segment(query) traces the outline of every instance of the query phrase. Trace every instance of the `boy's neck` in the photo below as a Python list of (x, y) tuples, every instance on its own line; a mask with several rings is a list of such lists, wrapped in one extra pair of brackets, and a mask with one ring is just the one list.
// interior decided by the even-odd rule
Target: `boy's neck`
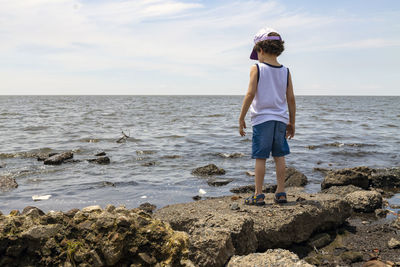
[(277, 60), (277, 56), (275, 55), (263, 53), (263, 54), (259, 56), (259, 62), (264, 63), (262, 62), (267, 63), (273, 65), (281, 65)]

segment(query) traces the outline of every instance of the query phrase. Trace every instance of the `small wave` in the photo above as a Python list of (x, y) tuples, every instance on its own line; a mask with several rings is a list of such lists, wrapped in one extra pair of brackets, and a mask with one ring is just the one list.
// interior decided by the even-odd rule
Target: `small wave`
[(24, 128), (23, 127), (23, 131), (39, 131), (44, 130), (50, 128), (47, 126), (28, 126)]
[(371, 155), (378, 153), (379, 152), (367, 151), (335, 151), (330, 153), (333, 155), (338, 156), (358, 157), (363, 157)]
[(392, 128), (397, 128), (400, 126), (392, 124), (388, 124), (385, 126)]
[(93, 138), (84, 138), (79, 140), (82, 142), (93, 143), (98, 143), (100, 140), (101, 139)]
[(378, 146), (374, 144), (355, 143), (348, 143), (348, 144), (337, 142), (333, 142), (335, 143), (328, 143), (320, 145), (311, 145), (307, 146), (307, 148), (312, 150), (315, 149), (320, 148), (325, 146), (330, 147), (341, 147), (345, 146), (350, 147), (369, 147)]
[(18, 116), (23, 115), (19, 113), (7, 112), (2, 112), (4, 113), (0, 113), (0, 116)]
[(217, 153), (218, 156), (225, 158), (240, 158), (246, 156), (244, 155), (246, 154), (237, 152), (235, 153)]
[(157, 153), (157, 151), (151, 150), (137, 150), (136, 153), (138, 155), (146, 155), (153, 154)]
[(160, 136), (154, 137), (158, 139), (169, 138), (174, 139), (183, 138), (186, 136), (176, 135), (168, 135), (164, 136)]
[(214, 114), (210, 115), (206, 115), (205, 117), (223, 117), (226, 115), (222, 114)]

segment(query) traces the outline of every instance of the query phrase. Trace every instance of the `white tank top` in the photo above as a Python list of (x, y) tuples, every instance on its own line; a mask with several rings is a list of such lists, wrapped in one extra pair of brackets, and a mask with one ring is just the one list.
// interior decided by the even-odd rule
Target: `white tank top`
[(250, 107), (251, 121), (253, 126), (267, 121), (274, 120), (283, 122), (287, 124), (289, 119), (287, 107), (286, 93), (288, 84), (289, 70), (282, 65), (280, 66), (275, 66), (265, 63), (257, 63), (258, 73), (258, 85), (255, 97), (254, 98)]

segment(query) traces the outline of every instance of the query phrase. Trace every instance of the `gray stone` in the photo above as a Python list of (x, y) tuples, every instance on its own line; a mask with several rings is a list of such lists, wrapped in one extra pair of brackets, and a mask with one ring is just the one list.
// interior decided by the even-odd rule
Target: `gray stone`
[(382, 195), (376, 191), (372, 191), (360, 190), (361, 191), (356, 191), (348, 194), (344, 197), (345, 201), (347, 201), (353, 209), (354, 211), (359, 212), (374, 212), (374, 210), (382, 207)]
[(91, 205), (93, 206), (89, 206), (82, 208), (82, 212), (101, 212), (101, 207), (98, 205)]

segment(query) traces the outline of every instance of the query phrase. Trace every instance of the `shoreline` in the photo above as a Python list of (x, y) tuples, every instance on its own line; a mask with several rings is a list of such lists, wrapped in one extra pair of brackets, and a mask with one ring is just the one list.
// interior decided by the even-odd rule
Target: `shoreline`
[[(304, 266), (335, 266), (340, 263), (349, 266), (360, 266), (369, 261), (378, 260), (394, 266), (400, 266), (400, 215), (400, 209), (395, 218), (386, 220), (388, 203), (382, 195), (391, 195), (377, 186), (400, 184), (400, 169), (375, 170), (367, 167), (328, 171), (322, 184), (323, 190), (318, 193), (307, 193), (297, 183), (303, 184), (301, 173), (285, 181), (295, 184), (287, 187), (288, 203), (279, 205), (273, 202), (273, 185), (265, 185), (266, 205), (261, 207), (244, 205), (243, 200), (252, 191), (252, 186), (237, 188), (238, 192), (231, 196), (216, 197), (190, 202), (170, 205), (157, 209), (150, 204), (131, 209), (109, 205), (103, 209), (98, 205), (62, 212), (51, 212), (45, 213), (34, 207), (26, 207), (23, 212), (13, 211), (8, 215), (0, 215), (0, 253), (3, 257), (0, 265), (27, 264), (63, 264), (67, 266), (111, 266), (117, 264), (124, 266), (205, 266), (248, 266), (251, 257), (261, 262), (288, 261)], [(23, 260), (17, 257), (25, 252)], [(25, 244), (36, 244), (31, 248)], [(159, 257), (159, 250), (165, 253)]]

